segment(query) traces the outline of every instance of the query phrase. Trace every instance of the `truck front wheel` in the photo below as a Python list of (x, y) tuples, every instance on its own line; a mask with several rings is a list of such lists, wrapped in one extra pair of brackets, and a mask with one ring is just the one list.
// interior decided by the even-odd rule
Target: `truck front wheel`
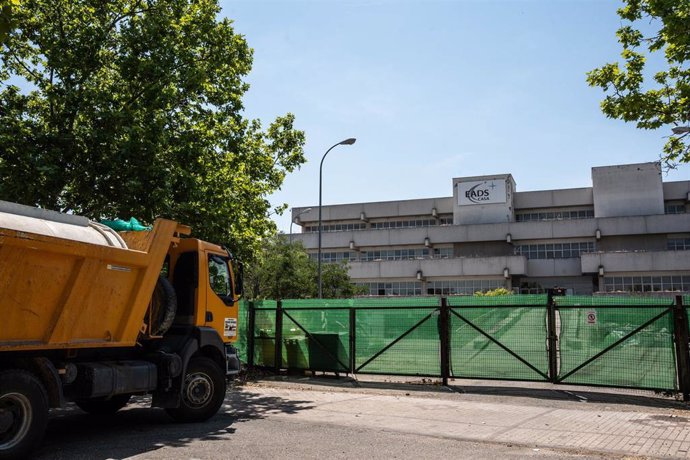
[(22, 458), (28, 455), (32, 449), (39, 445), (46, 429), (49, 409), (47, 394), (39, 379), (32, 374), (23, 370), (13, 369), (0, 372), (0, 459)]
[(199, 422), (204, 421), (216, 414), (224, 401), (226, 390), (226, 382), (224, 374), (216, 362), (209, 358), (203, 357), (197, 357), (191, 359), (188, 365), (183, 384), (181, 405), (177, 408), (166, 409), (169, 415), (177, 421), (186, 422)]

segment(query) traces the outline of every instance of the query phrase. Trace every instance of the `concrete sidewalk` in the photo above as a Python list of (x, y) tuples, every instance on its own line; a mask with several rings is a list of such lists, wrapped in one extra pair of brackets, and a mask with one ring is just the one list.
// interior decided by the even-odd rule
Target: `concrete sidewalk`
[[(317, 379), (262, 380), (245, 386), (243, 390), (259, 397), (276, 397), (299, 402), (306, 408), (289, 413), (279, 412), (269, 414), (271, 418), (412, 434), (449, 439), (572, 451), (583, 454), (609, 454), (625, 456), (690, 458), (690, 413), (682, 403), (637, 393), (611, 390), (607, 393), (576, 388), (564, 390), (533, 388), (531, 394), (529, 384), (515, 383), (503, 386), (509, 395), (516, 393), (515, 388), (523, 389), (523, 396), (503, 396), (498, 386), (490, 395), (485, 391), (473, 392), (471, 386), (465, 385), (457, 392), (441, 387), (417, 387), (392, 386), (381, 388), (374, 382), (370, 385), (343, 380), (321, 381)], [(539, 398), (539, 393), (546, 391), (559, 391), (564, 397)], [(484, 381), (478, 388), (488, 387)]]

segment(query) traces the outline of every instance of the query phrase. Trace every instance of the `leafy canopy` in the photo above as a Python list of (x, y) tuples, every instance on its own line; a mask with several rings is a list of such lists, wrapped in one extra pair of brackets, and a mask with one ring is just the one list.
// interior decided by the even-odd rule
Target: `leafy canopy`
[[(314, 298), (318, 296), (317, 275), (317, 264), (309, 255), (300, 241), (290, 242), (286, 235), (280, 234), (266, 240), (260, 255), (248, 268), (245, 278), (245, 286), (248, 298), (261, 299), (287, 299)], [(361, 289), (351, 284), (347, 265), (338, 263), (322, 264), (322, 275), (323, 297), (328, 298), (349, 298), (360, 293)]]
[[(637, 127), (643, 129), (657, 129), (666, 126), (671, 131), (670, 127), (690, 127), (690, 70), (687, 65), (690, 58), (690, 0), (625, 0), (623, 7), (617, 11), (624, 23), (617, 32), (618, 41), (622, 46), (623, 67), (617, 63), (609, 63), (588, 73), (587, 80), (589, 85), (602, 88), (607, 95), (601, 104), (602, 111), (609, 117), (637, 123)], [(670, 135), (661, 155), (667, 166), (673, 167), (678, 163), (690, 162), (690, 134), (681, 132)], [(666, 62), (665, 69), (654, 74), (651, 82), (644, 74), (647, 54), (663, 51)], [(640, 29), (648, 29), (650, 25), (655, 30), (647, 37)]]
[(0, 45), (3, 42), (12, 26), (12, 17), (11, 19), (12, 6), (18, 4), (19, 0), (0, 0)]
[[(252, 52), (244, 38), (234, 32), (230, 19), (218, 19), (220, 8), (215, 0), (22, 0), (12, 6), (13, 28), (0, 48), (0, 199), (85, 215), (92, 218), (135, 217), (150, 223), (156, 216), (171, 218), (192, 226), (195, 236), (226, 245), (243, 258), (250, 258), (260, 245), (260, 240), (276, 230), (268, 216), (285, 208), (272, 209), (266, 197), (282, 185), (285, 175), (304, 163), (304, 133), (295, 129), (292, 114), (279, 117), (263, 131), (259, 121), (244, 118), (242, 98), (249, 86), (242, 80), (251, 70)], [(24, 91), (15, 85), (25, 80)]]

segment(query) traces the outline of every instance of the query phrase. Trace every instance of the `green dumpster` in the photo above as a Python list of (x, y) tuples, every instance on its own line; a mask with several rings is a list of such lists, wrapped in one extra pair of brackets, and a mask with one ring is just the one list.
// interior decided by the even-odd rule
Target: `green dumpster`
[(316, 371), (335, 372), (348, 372), (349, 360), (349, 355), (345, 344), (348, 340), (347, 334), (329, 333), (313, 333), (309, 342), (309, 369)]

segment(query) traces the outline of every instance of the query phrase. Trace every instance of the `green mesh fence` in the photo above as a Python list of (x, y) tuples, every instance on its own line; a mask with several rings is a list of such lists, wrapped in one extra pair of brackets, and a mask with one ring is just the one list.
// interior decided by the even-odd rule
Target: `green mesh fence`
[(387, 309), (360, 308), (356, 310), (356, 340), (355, 367), (359, 373), (380, 373), (387, 374), (440, 376), (440, 346), (437, 308), (427, 308)]
[(260, 366), (266, 366), (273, 367), (275, 364), (275, 351), (276, 325), (275, 321), (276, 317), (275, 310), (254, 310), (255, 319), (254, 342), (254, 364)]
[(548, 380), (547, 319), (545, 306), (515, 306), (517, 307), (489, 308), (485, 307), (477, 308), (468, 307), (452, 309), (450, 326), (451, 330), (451, 375), (458, 377), (527, 380)]
[(338, 308), (385, 307), (396, 308), (410, 306), (427, 306), (431, 307), (439, 305), (439, 297), (419, 297), (401, 297), (367, 298), (341, 299), (287, 299), (282, 301), (283, 308)]
[(581, 297), (565, 297), (556, 299), (559, 306), (557, 321), (560, 327), (559, 345), (559, 380), (570, 383), (671, 390), (677, 389), (676, 371), (672, 313), (670, 309), (673, 299), (663, 298)]
[(674, 297), (641, 297), (619, 296), (563, 296), (561, 297), (554, 297), (554, 301), (557, 306), (571, 307), (584, 306), (599, 306), (603, 305), (618, 306), (634, 306), (673, 305), (674, 301)]
[(248, 362), (248, 351), (249, 339), (248, 335), (249, 333), (248, 329), (249, 321), (249, 301), (241, 300), (238, 306), (238, 337), (235, 346), (238, 351), (238, 356), (241, 362), (246, 363)]
[(539, 294), (528, 294), (524, 295), (487, 296), (456, 296), (448, 297), (447, 301), (449, 306), (480, 306), (484, 307), (497, 306), (520, 306), (524, 305), (533, 306), (546, 306), (548, 301), (548, 296)]
[[(281, 340), (281, 367), (341, 372), (348, 372), (353, 365), (356, 373), (441, 376), (439, 320), (440, 297), (378, 298), (283, 300), (282, 330), (276, 335), (277, 301), (255, 301), (254, 364), (271, 367), (275, 365), (276, 336)], [(670, 308), (675, 300), (671, 297), (566, 296), (553, 298), (557, 307), (554, 320), (559, 344), (555, 356), (558, 378), (565, 383), (675, 390), (677, 386), (672, 314)], [(549, 372), (547, 295), (512, 295), (493, 297), (458, 296), (448, 297), (450, 342), (449, 349), (451, 377), (523, 380), (546, 380)], [(247, 302), (240, 305), (241, 320), (238, 347), (246, 359), (248, 342)], [(354, 331), (354, 356), (350, 355), (350, 330)], [(690, 304), (690, 296), (686, 296), (683, 303)]]

